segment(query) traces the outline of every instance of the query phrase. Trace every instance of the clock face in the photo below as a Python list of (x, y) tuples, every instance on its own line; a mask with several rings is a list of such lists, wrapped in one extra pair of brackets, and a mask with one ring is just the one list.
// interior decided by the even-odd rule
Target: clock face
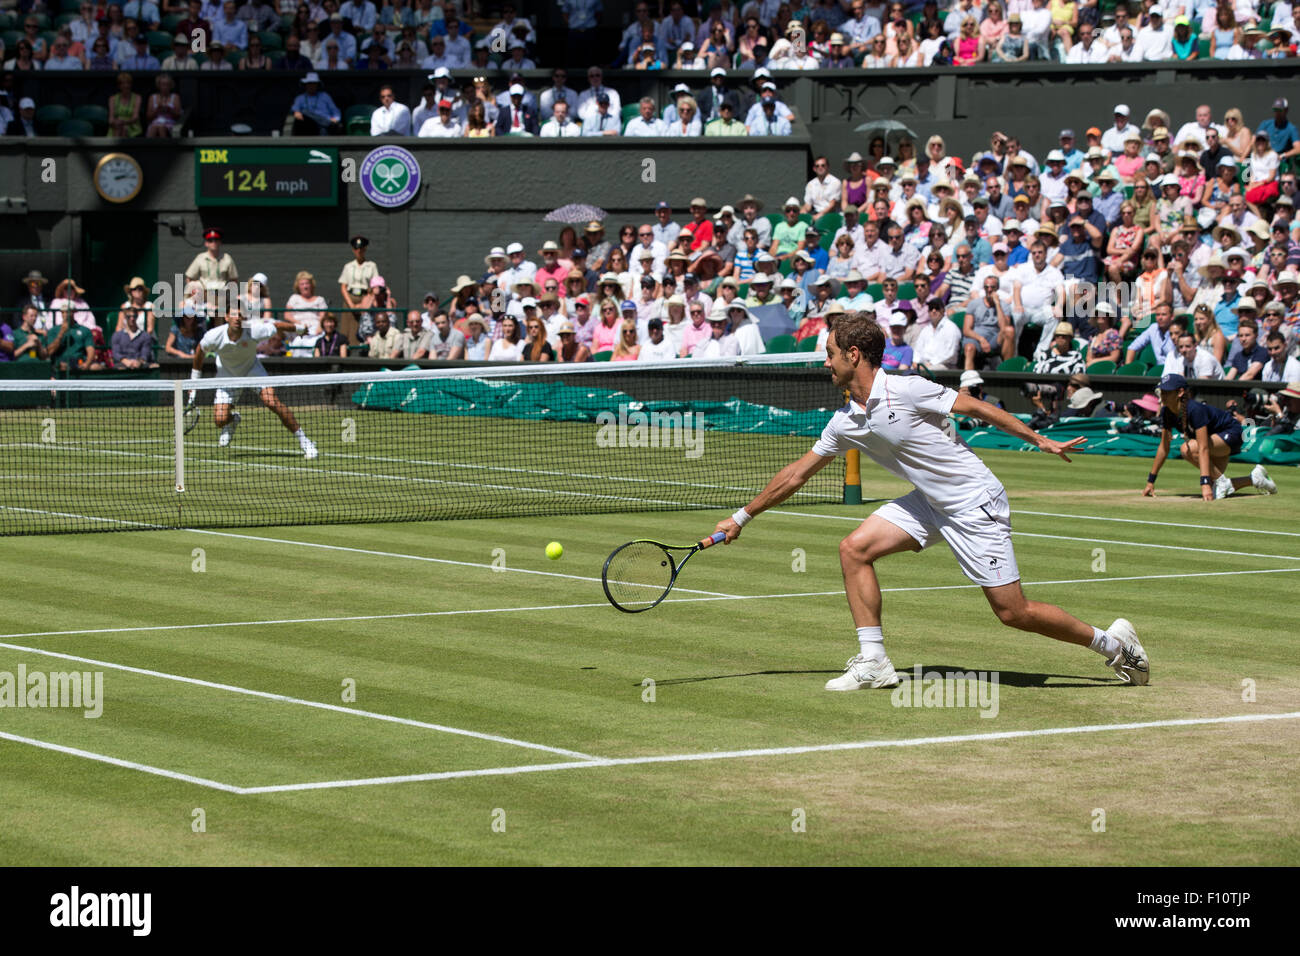
[(102, 158), (96, 168), (94, 178), (96, 189), (105, 200), (118, 203), (126, 202), (134, 198), (140, 191), (142, 184), (142, 169), (133, 158), (121, 153), (109, 154)]

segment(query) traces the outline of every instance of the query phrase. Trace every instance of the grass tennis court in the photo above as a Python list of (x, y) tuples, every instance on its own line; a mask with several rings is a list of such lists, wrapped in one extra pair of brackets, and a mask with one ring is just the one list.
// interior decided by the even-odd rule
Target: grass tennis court
[[(0, 555), (0, 671), (103, 671), (103, 716), (92, 720), (71, 709), (0, 709), (1, 864), (439, 864), (962, 863), (1287, 864), (1300, 857), (1300, 663), (1294, 644), (1300, 548), (1300, 483), (1293, 469), (1273, 469), (1281, 494), (1201, 503), (1192, 469), (1177, 461), (1162, 473), (1160, 499), (1138, 498), (1145, 461), (1081, 456), (1068, 465), (1037, 454), (983, 453), (1009, 490), (1026, 592), (1104, 626), (1121, 614), (1133, 620), (1153, 662), (1149, 688), (1121, 687), (1098, 655), (1002, 628), (942, 547), (881, 562), (887, 645), (898, 671), (998, 671), (999, 709), (991, 720), (972, 707), (895, 708), (890, 691), (829, 695), (821, 687), (855, 650), (835, 546), (870, 508), (793, 503), (751, 524), (738, 544), (695, 557), (667, 602), (646, 615), (625, 616), (606, 605), (598, 583), (602, 559), (619, 543), (641, 535), (684, 544), (709, 532), (723, 511), (8, 538)], [(882, 499), (907, 490), (875, 469), (864, 468), (864, 495)], [(1135, 729), (1043, 733), (1108, 724), (1159, 724)], [(542, 555), (552, 538), (566, 546), (558, 563)], [(1106, 832), (1093, 831), (1098, 808), (1106, 812)], [(192, 831), (198, 808), (207, 832)]]

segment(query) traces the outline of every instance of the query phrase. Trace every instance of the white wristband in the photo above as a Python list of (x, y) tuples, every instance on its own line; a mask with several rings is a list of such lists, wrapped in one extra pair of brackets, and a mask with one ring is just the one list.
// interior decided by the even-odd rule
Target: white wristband
[(732, 519), (739, 527), (743, 528), (753, 517), (743, 507), (732, 514)]
[(191, 369), (190, 376), (191, 379), (199, 379), (203, 376), (201, 370), (197, 369)]

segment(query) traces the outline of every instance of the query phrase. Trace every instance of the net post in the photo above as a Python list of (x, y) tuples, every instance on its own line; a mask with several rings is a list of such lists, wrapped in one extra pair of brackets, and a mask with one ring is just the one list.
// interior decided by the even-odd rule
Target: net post
[[(843, 503), (847, 505), (862, 505), (862, 500), (860, 470), (860, 450), (853, 448), (846, 451), (845, 456), (845, 475), (843, 491)], [(845, 388), (843, 398), (848, 403), (851, 399), (849, 390)]]
[(860, 451), (856, 449), (849, 449), (845, 455), (845, 479), (843, 491), (843, 503), (847, 505), (859, 505), (863, 504), (860, 473)]
[(175, 466), (175, 489), (177, 493), (185, 492), (184, 477), (184, 407), (183, 380), (177, 379), (174, 384), (173, 400), (174, 424)]

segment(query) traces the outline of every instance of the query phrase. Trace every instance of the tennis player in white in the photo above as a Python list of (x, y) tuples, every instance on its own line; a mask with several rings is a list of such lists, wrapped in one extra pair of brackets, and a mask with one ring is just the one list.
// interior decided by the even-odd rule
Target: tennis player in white
[[(290, 322), (254, 319), (245, 321), (241, 311), (236, 307), (229, 310), (225, 324), (211, 329), (202, 338), (194, 352), (191, 379), (200, 379), (206, 355), (213, 354), (216, 360), (216, 378), (234, 378), (268, 375), (257, 354), (257, 344), (275, 335), (277, 331), (301, 332), (301, 328)], [(214, 417), (216, 426), (220, 429), (219, 445), (224, 447), (229, 445), (241, 420), (240, 412), (232, 410), (241, 390), (217, 388), (214, 397)], [(314, 459), (319, 454), (316, 446), (300, 427), (291, 410), (279, 400), (273, 387), (258, 389), (259, 400), (280, 418), (283, 424), (297, 439), (306, 459)]]
[(1147, 684), (1149, 661), (1131, 623), (1121, 617), (1105, 630), (1081, 622), (1057, 606), (1026, 600), (1012, 545), (1009, 502), (1002, 484), (964, 442), (948, 437), (941, 428), (949, 413), (969, 414), (1068, 462), (1066, 452), (1085, 441), (1082, 437), (1062, 444), (1041, 436), (1007, 412), (919, 376), (886, 375), (880, 368), (886, 338), (872, 315), (856, 312), (838, 316), (827, 342), (826, 363), (836, 387), (849, 389), (850, 403), (836, 412), (811, 451), (779, 472), (753, 501), (716, 526), (731, 543), (754, 516), (781, 503), (837, 456), (854, 447), (894, 475), (913, 484), (916, 490), (880, 508), (840, 543), (840, 554), (847, 595), (861, 650), (848, 662), (844, 675), (829, 681), (825, 689), (836, 691), (897, 686), (899, 678), (885, 651), (881, 623), (881, 592), (874, 569), (875, 560), (899, 551), (919, 551), (944, 539), (968, 579), (981, 586), (995, 614), (1006, 625), (1093, 649), (1126, 683)]

